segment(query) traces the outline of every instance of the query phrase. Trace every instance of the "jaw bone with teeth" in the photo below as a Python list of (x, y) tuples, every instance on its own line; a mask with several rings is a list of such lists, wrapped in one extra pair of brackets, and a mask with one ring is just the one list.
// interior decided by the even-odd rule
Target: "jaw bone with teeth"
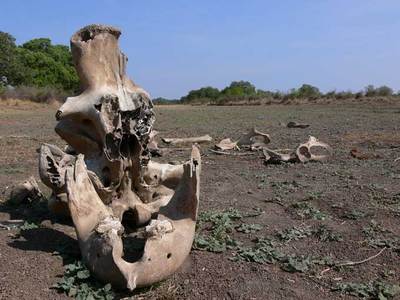
[(113, 27), (100, 25), (90, 25), (80, 30), (71, 37), (71, 49), (83, 92), (78, 96), (68, 98), (55, 115), (58, 122), (55, 130), (78, 155), (67, 154), (56, 146), (45, 144), (40, 148), (39, 171), (42, 181), (54, 191), (49, 206), (54, 212), (68, 214), (72, 217), (77, 234), (83, 259), (93, 275), (104, 282), (111, 282), (115, 287), (132, 289), (148, 285), (166, 278), (178, 269), (189, 254), (194, 236), (198, 205), (201, 160), (198, 148), (193, 146), (190, 160), (182, 165), (163, 164), (151, 161), (148, 146), (154, 120), (153, 106), (147, 93), (127, 78), (125, 71), (127, 58), (118, 48), (119, 30)]

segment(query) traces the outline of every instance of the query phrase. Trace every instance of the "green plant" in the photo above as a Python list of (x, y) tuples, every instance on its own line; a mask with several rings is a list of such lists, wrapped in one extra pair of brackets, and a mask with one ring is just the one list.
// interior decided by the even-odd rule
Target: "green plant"
[(39, 228), (39, 224), (38, 226), (36, 223), (25, 221), (20, 227), (19, 225), (19, 229), (22, 231), (26, 230), (30, 230)]
[(64, 275), (62, 279), (52, 287), (59, 291), (77, 299), (86, 300), (92, 299), (93, 300), (97, 299), (102, 300), (112, 300), (115, 296), (110, 284), (103, 285), (91, 278), (89, 270), (87, 269), (81, 261), (75, 261), (74, 263), (66, 265)]
[(334, 291), (340, 291), (340, 292), (364, 298), (369, 298), (382, 300), (391, 299), (400, 293), (400, 286), (396, 284), (392, 284), (382, 281), (377, 280), (366, 283), (341, 283), (331, 289)]
[(310, 218), (318, 220), (325, 220), (329, 217), (327, 215), (316, 208), (310, 203), (305, 201), (295, 203), (291, 206), (296, 210), (296, 212), (300, 217), (305, 218)]
[(242, 218), (240, 212), (234, 209), (230, 209), (220, 212), (204, 212), (199, 215), (197, 226), (198, 231), (202, 230), (203, 224), (206, 223), (211, 223), (211, 228), (207, 231), (209, 231), (208, 235), (204, 235), (196, 232), (193, 248), (194, 246), (194, 249), (210, 251), (211, 252), (221, 252), (226, 251), (227, 248), (232, 247), (236, 244), (234, 240), (229, 235), (232, 231), (235, 226), (234, 221)]
[(339, 242), (343, 240), (342, 236), (338, 233), (333, 232), (333, 231), (326, 226), (324, 225), (320, 225), (317, 229), (313, 231), (313, 234), (319, 238), (320, 240), (324, 242), (335, 241)]
[(244, 233), (253, 233), (258, 231), (262, 229), (262, 226), (258, 224), (249, 224), (243, 223), (235, 227), (236, 231)]
[(352, 209), (354, 210), (347, 212), (342, 216), (345, 218), (353, 220), (358, 220), (358, 219), (366, 217), (368, 214), (365, 212), (356, 209)]
[(299, 272), (304, 273), (308, 271), (311, 267), (313, 264), (312, 260), (310, 256), (287, 256), (283, 261), (281, 268), (286, 271), (292, 273)]
[(275, 243), (272, 239), (264, 238), (259, 238), (255, 240), (255, 245), (252, 247), (246, 247), (238, 246), (236, 249), (237, 251), (232, 259), (233, 260), (241, 260), (249, 262), (255, 262), (260, 264), (269, 263), (275, 263), (281, 260), (285, 257), (284, 253), (280, 252), (276, 247)]
[(299, 227), (291, 227), (293, 228), (288, 228), (281, 231), (277, 232), (277, 237), (281, 240), (287, 242), (289, 242), (293, 240), (298, 240), (312, 235), (313, 232), (310, 227), (303, 227), (305, 228)]

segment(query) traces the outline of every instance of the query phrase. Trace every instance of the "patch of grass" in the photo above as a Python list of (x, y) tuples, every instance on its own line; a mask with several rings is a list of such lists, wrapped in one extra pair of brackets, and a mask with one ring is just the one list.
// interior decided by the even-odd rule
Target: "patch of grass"
[(286, 256), (281, 267), (284, 271), (292, 273), (299, 272), (304, 273), (308, 271), (313, 265), (314, 264), (311, 257), (309, 256), (296, 256), (292, 255), (294, 256)]
[(236, 261), (241, 260), (249, 262), (255, 262), (260, 264), (269, 263), (271, 264), (280, 261), (285, 258), (285, 254), (281, 252), (276, 248), (276, 244), (272, 239), (266, 238), (259, 238), (254, 241), (255, 245), (252, 247), (246, 247), (238, 246), (235, 255), (232, 259)]
[(261, 230), (263, 227), (261, 225), (257, 224), (249, 224), (243, 223), (236, 227), (235, 226), (236, 231), (243, 233), (247, 233), (246, 234), (250, 233), (254, 233)]
[(307, 199), (310, 200), (316, 200), (320, 199), (323, 195), (323, 193), (321, 192), (311, 191), (313, 192), (308, 192), (307, 195)]
[(369, 215), (365, 212), (355, 209), (352, 210), (347, 212), (343, 215), (343, 219), (344, 218), (352, 220), (357, 220), (365, 217)]
[(320, 225), (317, 229), (313, 231), (313, 234), (318, 237), (321, 241), (326, 242), (335, 241), (339, 242), (344, 240), (343, 239), (342, 236), (338, 233), (333, 232), (333, 231), (326, 226), (324, 225)]
[(388, 230), (374, 220), (371, 220), (368, 226), (364, 226), (362, 231), (364, 235), (369, 246), (376, 248), (380, 248), (384, 247), (388, 248), (395, 249), (395, 250), (400, 249), (400, 239), (395, 236), (387, 236), (387, 234), (392, 232)]
[(110, 284), (103, 285), (96, 281), (92, 278), (89, 271), (84, 265), (81, 261), (75, 261), (74, 263), (66, 265), (64, 274), (62, 279), (52, 287), (59, 291), (65, 293), (70, 297), (74, 297), (76, 299), (87, 300), (91, 299), (106, 300), (112, 300), (115, 296)]
[(383, 300), (392, 299), (397, 295), (400, 294), (400, 286), (396, 284), (393, 284), (378, 280), (377, 280), (366, 283), (340, 283), (336, 286), (331, 289), (334, 291), (340, 291), (340, 292), (359, 297)]
[(204, 223), (211, 223), (211, 227), (208, 229), (209, 233), (208, 235), (204, 235), (199, 233), (196, 234), (193, 247), (194, 249), (210, 251), (211, 252), (217, 252), (217, 253), (226, 251), (229, 248), (236, 245), (235, 241), (229, 235), (235, 227), (234, 221), (242, 218), (240, 212), (234, 209), (230, 209), (225, 211), (219, 212), (204, 212), (199, 215), (197, 227), (198, 231), (202, 229)]
[(19, 229), (22, 231), (26, 230), (30, 230), (39, 228), (39, 225), (33, 222), (25, 221), (20, 227), (19, 225)]
[(313, 233), (312, 229), (309, 227), (291, 227), (293, 228), (288, 228), (278, 232), (276, 234), (279, 239), (286, 242), (289, 242), (293, 240), (298, 240), (307, 237), (311, 236)]
[(343, 239), (340, 234), (334, 232), (325, 225), (320, 225), (317, 229), (313, 229), (309, 226), (305, 227), (293, 227), (285, 229), (281, 231), (277, 232), (277, 237), (281, 240), (287, 243), (293, 240), (297, 240), (308, 237), (313, 236), (317, 237), (320, 240), (324, 242), (335, 241), (342, 241)]
[(266, 187), (268, 182), (268, 179), (269, 175), (265, 174), (260, 174), (262, 175), (256, 175), (255, 177), (260, 180), (260, 184), (259, 182), (258, 187), (259, 188), (261, 189)]
[(335, 262), (330, 258), (315, 258), (308, 256), (287, 255), (278, 248), (279, 245), (272, 239), (268, 238), (259, 238), (254, 241), (254, 246), (250, 247), (244, 247), (240, 245), (236, 247), (234, 255), (231, 259), (235, 261), (242, 260), (242, 261), (253, 262), (261, 264), (266, 264), (264, 263), (272, 264), (279, 263), (282, 270), (293, 273), (298, 272), (305, 273), (317, 265), (322, 265), (333, 266)]
[(297, 215), (298, 215), (302, 218), (320, 220), (324, 220), (328, 219), (329, 216), (316, 208), (309, 202), (304, 201), (300, 201), (300, 202), (295, 203), (291, 206), (296, 210)]
[(271, 182), (271, 186), (275, 192), (279, 192), (279, 194), (288, 194), (294, 192), (296, 192), (299, 188), (303, 187), (301, 184), (294, 180), (292, 181), (287, 181), (275, 182)]

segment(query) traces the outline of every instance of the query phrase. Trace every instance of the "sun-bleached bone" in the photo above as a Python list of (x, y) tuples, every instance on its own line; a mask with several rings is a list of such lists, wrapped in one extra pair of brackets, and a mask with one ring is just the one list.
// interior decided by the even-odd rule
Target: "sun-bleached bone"
[(236, 142), (233, 142), (230, 138), (226, 138), (222, 140), (217, 144), (215, 146), (216, 148), (222, 150), (230, 150), (238, 148), (237, 144), (237, 140)]
[[(298, 146), (295, 151), (289, 151), (288, 153), (284, 153), (264, 148), (263, 151), (265, 159), (265, 163), (270, 164), (270, 163), (275, 164), (279, 163), (286, 162), (292, 163), (299, 162), (305, 163), (311, 161), (323, 161), (327, 159), (332, 153), (332, 148), (328, 144), (321, 142), (313, 136), (310, 136), (308, 141)], [(319, 147), (325, 149), (329, 153), (322, 155), (317, 155), (313, 154), (311, 150), (314, 147)]]
[(43, 196), (42, 192), (40, 190), (36, 180), (34, 177), (30, 177), (29, 179), (13, 188), (10, 194), (10, 200), (15, 204), (19, 204), (26, 201), (26, 202), (31, 201), (40, 200)]
[(248, 147), (252, 150), (256, 150), (264, 148), (271, 141), (269, 134), (263, 133), (259, 131), (253, 127), (249, 132), (245, 134), (238, 140), (234, 142), (229, 138), (223, 139), (219, 143), (215, 145), (216, 149), (225, 150), (240, 149), (240, 147)]
[[(126, 76), (125, 72), (127, 57), (119, 50), (118, 41), (121, 32), (112, 26), (91, 25), (80, 30), (71, 37), (71, 52), (80, 79), (82, 93), (74, 97), (69, 97), (56, 113), (56, 132), (69, 144), (65, 152), (53, 145), (43, 144), (40, 150), (39, 171), (42, 181), (54, 191), (48, 205), (53, 212), (71, 216), (76, 230), (83, 260), (94, 276), (105, 283), (110, 283), (117, 287), (133, 289), (138, 286), (145, 286), (164, 279), (177, 270), (189, 254), (193, 240), (198, 207), (200, 164), (200, 152), (194, 145), (190, 161), (179, 165), (157, 163), (151, 160), (151, 153), (155, 154), (157, 147), (154, 137), (157, 133), (152, 129), (155, 118), (149, 95)], [(144, 243), (144, 249), (137, 251)]]
[(88, 267), (95, 276), (104, 282), (109, 282), (118, 287), (127, 287), (132, 290), (137, 287), (145, 286), (168, 277), (180, 267), (189, 253), (193, 240), (198, 206), (200, 163), (200, 153), (194, 145), (192, 152), (191, 160), (182, 166), (184, 170), (180, 181), (167, 205), (160, 208), (156, 219), (152, 219), (150, 223), (146, 228), (148, 235), (143, 252), (139, 258), (133, 262), (128, 262), (123, 258), (124, 254), (122, 237), (124, 229), (119, 218), (114, 217), (112, 211), (99, 198), (88, 176), (82, 154), (78, 157), (74, 166), (66, 171), (66, 184), (71, 214), (76, 230), (80, 245), (82, 256)]
[[(323, 161), (327, 159), (332, 153), (332, 148), (327, 144), (323, 142), (321, 142), (316, 138), (312, 136), (309, 136), (309, 140), (305, 143), (299, 145), (296, 150), (296, 154), (300, 162), (317, 161)], [(311, 150), (314, 147), (319, 147), (324, 149), (328, 151), (328, 154), (320, 155), (313, 154)]]
[(162, 138), (162, 141), (167, 144), (176, 145), (180, 144), (201, 143), (207, 143), (212, 141), (212, 137), (209, 135), (204, 135), (202, 136), (197, 137), (179, 138)]
[(154, 130), (152, 130), (149, 136), (149, 141), (147, 147), (150, 153), (153, 157), (156, 156), (162, 156), (162, 152), (160, 148), (159, 149), (158, 144), (156, 140), (156, 136), (160, 133), (158, 131)]

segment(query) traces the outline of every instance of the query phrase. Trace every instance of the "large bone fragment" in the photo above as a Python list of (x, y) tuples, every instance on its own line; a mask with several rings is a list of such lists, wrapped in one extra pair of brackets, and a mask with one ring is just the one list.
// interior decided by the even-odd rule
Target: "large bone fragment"
[(252, 150), (256, 150), (264, 148), (271, 141), (269, 135), (265, 133), (259, 131), (253, 127), (249, 132), (245, 134), (238, 140), (234, 142), (229, 138), (224, 139), (214, 146), (220, 150), (225, 150), (240, 149), (240, 147), (247, 147)]
[(44, 197), (43, 196), (43, 195), (39, 188), (37, 183), (34, 177), (30, 177), (29, 179), (13, 188), (10, 194), (10, 201), (15, 204), (20, 204), (24, 202), (39, 200)]
[(124, 261), (123, 240), (124, 229), (119, 218), (114, 217), (111, 210), (107, 208), (98, 196), (90, 180), (84, 163), (83, 156), (79, 156), (74, 167), (67, 170), (66, 183), (69, 202), (69, 206), (77, 233), (83, 258), (90, 269), (97, 278), (105, 282), (109, 282), (118, 287), (127, 287), (132, 290), (137, 287), (145, 286), (168, 277), (180, 267), (189, 253), (193, 242), (198, 205), (200, 165), (200, 155), (198, 149), (194, 147), (192, 153), (191, 161), (183, 165), (183, 175), (168, 204), (160, 208), (157, 217), (150, 222), (145, 228), (148, 238), (139, 259), (133, 262)]
[[(284, 153), (264, 148), (263, 151), (265, 158), (265, 163), (270, 164), (278, 164), (283, 162), (288, 163), (286, 162), (292, 163), (299, 162), (304, 163), (312, 161), (325, 161), (332, 153), (332, 149), (328, 144), (321, 142), (313, 136), (310, 136), (308, 141), (299, 145), (296, 150), (289, 153)], [(310, 149), (317, 147), (324, 149), (328, 152), (327, 154), (319, 155), (314, 154)]]
[[(68, 144), (68, 154), (54, 145), (43, 144), (40, 150), (39, 171), (42, 181), (54, 191), (48, 205), (53, 212), (71, 216), (76, 230), (83, 260), (93, 275), (105, 283), (110, 283), (116, 287), (132, 289), (151, 284), (164, 279), (177, 270), (189, 254), (194, 236), (199, 194), (200, 154), (197, 147), (193, 145), (191, 160), (181, 165), (164, 164), (151, 161), (151, 154), (156, 154), (158, 148), (154, 138), (157, 133), (152, 129), (155, 118), (151, 101), (147, 92), (133, 83), (125, 74), (127, 57), (119, 50), (118, 41), (121, 32), (112, 26), (91, 25), (80, 30), (71, 37), (71, 47), (73, 58), (81, 83), (82, 94), (74, 97), (69, 97), (56, 113), (56, 131)], [(211, 137), (205, 136), (206, 141), (210, 141)], [(196, 139), (189, 142), (200, 142)]]
[(176, 145), (180, 144), (201, 143), (207, 143), (212, 141), (212, 137), (209, 135), (204, 135), (202, 136), (197, 137), (179, 138), (162, 138), (162, 141), (167, 144)]

